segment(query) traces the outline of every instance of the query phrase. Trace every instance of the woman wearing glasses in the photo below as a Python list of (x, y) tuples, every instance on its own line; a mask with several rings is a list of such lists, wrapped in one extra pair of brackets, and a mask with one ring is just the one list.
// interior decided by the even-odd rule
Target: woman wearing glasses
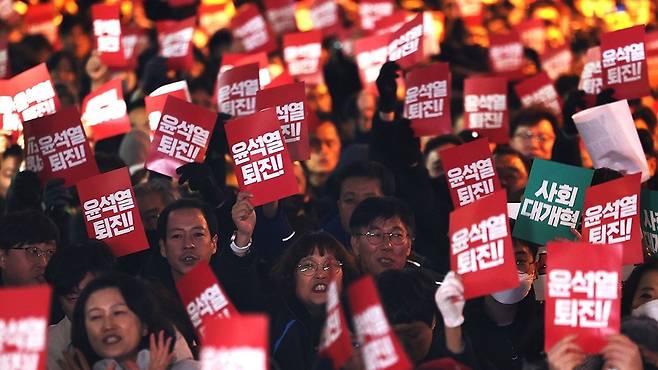
[(304, 370), (311, 369), (316, 360), (321, 331), (325, 321), (325, 305), (327, 298), (327, 290), (332, 277), (335, 277), (339, 291), (356, 278), (357, 271), (354, 259), (344, 247), (328, 233), (322, 232), (304, 235), (291, 246), (282, 256), (273, 270), (273, 276), (278, 288), (278, 298), (272, 305), (270, 334), (272, 354), (279, 368), (289, 370)]

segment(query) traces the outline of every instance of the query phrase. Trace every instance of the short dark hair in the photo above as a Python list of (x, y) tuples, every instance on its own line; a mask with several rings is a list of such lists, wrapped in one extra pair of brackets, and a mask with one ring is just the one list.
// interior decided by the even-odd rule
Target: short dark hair
[(71, 246), (59, 249), (50, 260), (46, 268), (44, 276), (47, 282), (52, 285), (55, 295), (62, 296), (69, 294), (74, 290), (87, 273), (91, 273), (97, 275), (114, 270), (115, 258), (111, 250), (104, 242), (90, 239)]
[(530, 172), (531, 166), (529, 159), (520, 152), (518, 150), (514, 149), (508, 145), (497, 145), (493, 153), (493, 156), (515, 156), (521, 160), (525, 168), (528, 173)]
[(395, 192), (395, 180), (393, 174), (388, 168), (377, 162), (373, 161), (356, 161), (351, 163), (339, 172), (335, 184), (335, 195), (338, 200), (339, 199), (342, 186), (345, 181), (350, 178), (361, 177), (369, 179), (378, 180), (383, 195), (389, 196), (393, 196)]
[(404, 202), (394, 197), (377, 197), (363, 200), (355, 209), (350, 219), (349, 225), (351, 233), (354, 234), (367, 227), (376, 220), (381, 219), (389, 219), (398, 217), (408, 230), (407, 231), (413, 236), (415, 232), (415, 221), (413, 213), (408, 205)]
[(167, 205), (173, 202), (181, 196), (177, 188), (172, 185), (171, 181), (159, 178), (153, 178), (148, 181), (144, 183), (139, 184), (134, 187), (135, 197), (140, 198), (145, 195), (154, 193), (160, 195), (164, 204)]
[(512, 118), (510, 122), (510, 138), (514, 135), (517, 129), (522, 126), (529, 127), (536, 126), (540, 121), (545, 120), (549, 121), (555, 133), (558, 134), (558, 118), (552, 112), (541, 106), (533, 106), (519, 110)]
[(288, 248), (284, 252), (272, 270), (272, 276), (279, 291), (283, 294), (289, 296), (295, 293), (295, 272), (297, 264), (305, 257), (312, 254), (315, 249), (323, 256), (327, 253), (331, 253), (337, 261), (343, 263), (342, 269), (343, 273), (343, 285), (346, 286), (356, 279), (359, 273), (354, 256), (337, 240), (330, 234), (324, 231), (307, 233), (301, 236)]
[(3, 160), (13, 156), (13, 157), (17, 157), (22, 161), (24, 153), (23, 149), (17, 144), (13, 144), (2, 153), (2, 158)]
[(218, 223), (216, 215), (208, 205), (196, 199), (190, 198), (182, 198), (171, 203), (165, 207), (158, 217), (157, 232), (159, 240), (166, 240), (166, 233), (168, 224), (168, 220), (170, 213), (176, 210), (187, 209), (197, 209), (201, 211), (208, 225), (208, 227), (211, 237), (213, 237), (218, 234)]
[(591, 186), (602, 184), (616, 179), (622, 178), (624, 175), (620, 171), (605, 167), (594, 169), (591, 184)]
[(456, 147), (464, 143), (462, 139), (458, 135), (447, 134), (445, 135), (438, 136), (429, 140), (426, 144), (423, 152), (423, 156), (426, 160), (430, 153), (439, 147), (448, 144), (454, 144)]
[(646, 273), (654, 271), (658, 272), (658, 260), (652, 260), (642, 264), (642, 265), (636, 267), (631, 274), (622, 287), (621, 308), (621, 312), (622, 316), (629, 315), (632, 310), (632, 306), (633, 298), (639, 285), (641, 279)]
[(377, 286), (380, 296), (382, 305), (389, 321), (392, 325), (401, 324), (407, 324), (416, 321), (422, 321), (431, 327), (436, 316), (436, 305), (433, 298), (437, 287), (432, 278), (421, 269), (390, 269), (379, 274), (375, 277)]
[[(112, 273), (100, 277), (90, 282), (80, 295), (76, 303), (73, 314), (71, 332), (71, 342), (73, 346), (81, 351), (89, 363), (94, 363), (100, 359), (91, 346), (87, 333), (85, 322), (85, 305), (92, 294), (102, 289), (115, 288), (119, 290), (128, 307), (140, 320), (151, 334), (156, 334), (164, 330), (165, 336), (175, 338), (175, 329), (162, 313), (152, 292), (142, 280), (122, 273)], [(149, 348), (149, 335), (145, 335), (139, 343), (138, 349)], [(172, 348), (174, 343), (172, 339)]]
[(650, 132), (654, 132), (657, 124), (658, 120), (655, 113), (649, 108), (643, 105), (636, 107), (632, 115), (634, 120), (639, 119), (643, 120), (647, 125)]
[(60, 234), (58, 229), (54, 222), (44, 214), (38, 211), (30, 210), (11, 212), (0, 219), (0, 249), (8, 249), (14, 246), (24, 244), (53, 243), (58, 246)]

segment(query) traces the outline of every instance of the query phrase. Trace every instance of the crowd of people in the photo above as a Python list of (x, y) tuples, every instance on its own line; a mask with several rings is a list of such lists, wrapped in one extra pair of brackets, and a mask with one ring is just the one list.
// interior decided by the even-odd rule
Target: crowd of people
[[(317, 122), (310, 130), (310, 159), (294, 164), (299, 194), (257, 207), (251, 205), (252, 194), (238, 190), (222, 126), (230, 117), (220, 113), (204, 163), (190, 163), (178, 168), (178, 180), (143, 169), (150, 143), (143, 97), (168, 82), (187, 80), (193, 104), (217, 111), (212, 95), (223, 54), (240, 51), (229, 29), (218, 30), (203, 47), (194, 47), (195, 68), (171, 72), (158, 54), (156, 30), (149, 30), (150, 43), (138, 46), (139, 64), (134, 70), (116, 72), (104, 66), (93, 49), (89, 5), (81, 1), (77, 13), (64, 15), (58, 30), (61, 44), (57, 49), (43, 35), (22, 33), (20, 19), (1, 22), (0, 35), (8, 36), (9, 68), (14, 75), (45, 61), (63, 106), (77, 106), (96, 87), (120, 75), (132, 128), (129, 133), (92, 143), (101, 173), (128, 166), (149, 249), (117, 258), (104, 242), (88, 239), (75, 188), (66, 188), (62, 179), (42, 183), (36, 174), (25, 169), (24, 148), (8, 132), (4, 136), (0, 166), (0, 274), (2, 287), (20, 287), (48, 283), (53, 289), (47, 360), (47, 370), (166, 369), (199, 369), (200, 338), (176, 290), (176, 283), (199, 264), (208, 264), (238, 312), (266, 312), (269, 318), (269, 352), (271, 368), (285, 370), (331, 369), (333, 364), (317, 352), (326, 318), (327, 289), (335, 277), (341, 296), (361, 275), (373, 276), (387, 319), (416, 369), (658, 369), (658, 266), (654, 251), (646, 247), (646, 261), (636, 267), (623, 285), (621, 333), (609, 336), (601, 354), (587, 356), (569, 335), (548, 351), (544, 350), (544, 304), (535, 297), (533, 283), (545, 266), (539, 261), (539, 245), (513, 238), (520, 287), (465, 301), (463, 283), (450, 266), (449, 215), (453, 208), (440, 151), (477, 139), (477, 134), (463, 128), (463, 79), (492, 72), (487, 61), (487, 35), (505, 34), (523, 19), (541, 19), (546, 27), (549, 48), (567, 45), (573, 54), (573, 66), (554, 83), (564, 103), (561, 116), (539, 106), (523, 107), (510, 84), (508, 96), (510, 117), (509, 145), (492, 145), (492, 160), (509, 203), (521, 201), (535, 157), (588, 168), (593, 167), (571, 116), (589, 105), (578, 85), (585, 50), (597, 44), (599, 35), (609, 28), (602, 18), (585, 12), (587, 1), (523, 0), (486, 1), (479, 23), (463, 22), (453, 0), (419, 2), (398, 1), (396, 7), (441, 10), (446, 15), (441, 51), (430, 60), (449, 62), (452, 75), (451, 110), (454, 134), (418, 138), (402, 114), (398, 80), (404, 73), (394, 61), (383, 64), (374, 90), (362, 86), (355, 61), (341, 47), (347, 41), (327, 36), (321, 56), (324, 84), (307, 84), (307, 102)], [(629, 102), (652, 178), (642, 185), (656, 191), (658, 85), (649, 95)], [(140, 1), (147, 19), (181, 18), (195, 12), (198, 4), (175, 8), (163, 1)], [(656, 28), (656, 4), (639, 1), (615, 1), (615, 9), (645, 20), (647, 32)], [(543, 71), (538, 51), (526, 47), (523, 77)], [(595, 170), (593, 185), (621, 177), (624, 171), (604, 168)], [(339, 1), (344, 26), (354, 25), (355, 2)], [(354, 353), (343, 369), (364, 369), (358, 342), (354, 342)], [(614, 91), (603, 90), (596, 98), (596, 106), (614, 101)], [(269, 55), (271, 64), (282, 64), (279, 50)], [(461, 365), (447, 365), (439, 360), (448, 357)], [(135, 22), (134, 16), (124, 16), (123, 22)]]

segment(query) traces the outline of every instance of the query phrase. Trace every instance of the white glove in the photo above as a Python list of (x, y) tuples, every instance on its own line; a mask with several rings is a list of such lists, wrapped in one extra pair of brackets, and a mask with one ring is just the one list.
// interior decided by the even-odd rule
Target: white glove
[(441, 285), (438, 289), (435, 295), (435, 301), (442, 315), (445, 327), (450, 328), (454, 328), (460, 326), (464, 322), (463, 311), (465, 303), (463, 293), (464, 289), (461, 281), (453, 271), (450, 271), (445, 277)]

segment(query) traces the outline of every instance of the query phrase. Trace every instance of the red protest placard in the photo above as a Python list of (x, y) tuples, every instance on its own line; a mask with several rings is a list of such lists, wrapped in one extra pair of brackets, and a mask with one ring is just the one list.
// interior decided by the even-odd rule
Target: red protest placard
[(560, 48), (546, 51), (547, 52), (541, 56), (541, 63), (542, 69), (547, 72), (548, 75), (551, 80), (557, 80), (557, 78), (563, 74), (570, 72), (573, 58), (573, 55), (571, 51), (566, 45)]
[(451, 77), (448, 63), (434, 63), (429, 66), (413, 69), (405, 77), (406, 92), (404, 104), (404, 117), (412, 121), (412, 127), (416, 136), (425, 136), (451, 133), (450, 106), (449, 96), (451, 81)]
[(284, 140), (292, 160), (297, 161), (308, 160), (310, 152), (308, 132), (307, 107), (305, 100), (305, 82), (301, 82), (258, 91), (256, 98), (256, 107), (258, 111), (268, 108), (275, 108), (276, 114), (281, 126), (281, 131), (284, 136)]
[(20, 116), (15, 110), (13, 100), (14, 92), (12, 82), (11, 80), (0, 80), (0, 117), (2, 125), (2, 130), (10, 133), (14, 137), (18, 137), (23, 127)]
[(637, 26), (601, 35), (601, 58), (603, 81), (603, 88), (614, 88), (616, 99), (629, 99), (638, 98), (649, 94), (649, 83), (644, 41), (645, 37), (644, 26)]
[(397, 10), (391, 15), (378, 20), (375, 23), (375, 28), (373, 32), (375, 35), (390, 34), (396, 31), (401, 27), (409, 20), (413, 19), (412, 15), (410, 19), (406, 11), (401, 10)]
[(348, 289), (348, 294), (354, 327), (357, 335), (357, 339), (360, 344), (365, 367), (369, 369), (388, 370), (410, 370), (412, 366), (405, 352), (389, 324), (382, 306), (372, 277), (368, 275), (354, 282)]
[(258, 63), (259, 67), (259, 81), (261, 87), (267, 87), (271, 82), (271, 78), (268, 66), (269, 64), (267, 53), (263, 52), (257, 52), (259, 53), (245, 54), (222, 54), (222, 64), (220, 68), (220, 73), (224, 72), (236, 67), (254, 63)]
[(402, 69), (407, 69), (422, 61), (424, 57), (423, 44), (423, 14), (421, 13), (405, 24), (392, 34), (388, 46), (388, 60), (397, 62)]
[(490, 142), (501, 144), (505, 144), (509, 142), (509, 114), (507, 100), (507, 79), (502, 77), (474, 77), (465, 79), (464, 84), (464, 125), (466, 129), (475, 131), (481, 136), (488, 138)]
[(253, 4), (245, 4), (240, 7), (237, 15), (232, 19), (231, 26), (234, 35), (239, 41), (246, 52), (273, 52), (277, 47), (276, 41), (271, 33), (268, 25), (256, 6)]
[(641, 180), (641, 173), (630, 175), (598, 185), (586, 188), (582, 227), (582, 240), (594, 244), (613, 244), (620, 243), (623, 247), (623, 262), (626, 266), (643, 262), (642, 234), (640, 229), (639, 206), (639, 196)]
[(491, 154), (487, 139), (478, 139), (458, 146), (440, 150), (441, 159), (449, 185), (452, 202), (456, 208), (472, 203), (481, 198), (496, 191), (502, 189), (492, 161)]
[(201, 163), (205, 157), (211, 134), (215, 125), (217, 114), (183, 100), (170, 96), (166, 100), (158, 127), (154, 134), (151, 144), (150, 152), (145, 164), (147, 169), (172, 177), (176, 177), (176, 169), (186, 163), (196, 162)]
[(389, 35), (376, 35), (368, 37), (362, 38), (355, 41), (353, 49), (359, 72), (363, 85), (367, 87), (373, 88), (380, 71), (382, 65), (387, 61), (388, 54), (388, 45)]
[(303, 80), (309, 83), (317, 83), (322, 80), (322, 73), (320, 69), (320, 63), (322, 35), (322, 31), (316, 30), (307, 32), (299, 33), (287, 34), (283, 36), (283, 50), (284, 58), (289, 74), (299, 80)]
[(598, 353), (607, 342), (607, 336), (619, 332), (620, 324), (620, 308), (622, 253), (622, 245), (593, 245), (585, 243), (561, 242), (548, 242), (547, 247), (547, 268), (545, 324), (545, 350), (549, 351), (556, 343), (567, 335), (577, 334), (575, 341), (585, 353), (592, 354)]
[(118, 4), (111, 5), (103, 4), (96, 4), (92, 6), (93, 30), (95, 39), (96, 49), (99, 53), (101, 61), (108, 67), (124, 67), (126, 64), (126, 57), (122, 45), (122, 33), (120, 19), (120, 8)]
[(519, 287), (519, 280), (507, 214), (507, 199), (504, 191), (498, 191), (489, 196), (454, 210), (450, 215), (451, 269), (460, 275), (464, 288), (464, 298), (469, 299), (486, 295), (496, 292)]
[(0, 307), (0, 336), (2, 340), (2, 346), (0, 346), (0, 363), (5, 370), (42, 370), (46, 368), (46, 355), (48, 322), (51, 299), (51, 288), (46, 284), (36, 286), (0, 289), (0, 302), (5, 302)]
[(543, 54), (546, 47), (546, 29), (543, 20), (534, 18), (522, 22), (515, 27), (516, 32), (519, 34), (521, 41), (525, 47), (528, 47), (535, 50), (539, 55)]
[(213, 331), (206, 331), (208, 324), (213, 322), (212, 318), (231, 319), (238, 317), (239, 313), (227, 296), (208, 264), (204, 262), (200, 262), (189, 272), (182, 277), (176, 284), (177, 291), (195, 329), (206, 345), (206, 334), (211, 334)]
[(327, 316), (321, 336), (319, 348), (319, 355), (322, 357), (330, 358), (334, 369), (338, 369), (342, 368), (352, 355), (353, 349), (349, 330), (340, 301), (336, 280), (332, 279), (327, 289)]
[(284, 69), (278, 76), (274, 77), (271, 81), (267, 86), (270, 88), (281, 86), (294, 83), (295, 82), (292, 76)]
[(144, 32), (139, 28), (135, 26), (129, 26), (122, 30), (122, 35), (121, 39), (122, 47), (124, 52), (125, 64), (125, 68), (130, 69), (136, 69), (138, 56), (137, 50), (137, 46), (140, 40), (144, 38)]
[(13, 77), (8, 88), (12, 89), (11, 95), (13, 98), (14, 109), (19, 115), (23, 122), (55, 113), (60, 107), (60, 103), (54, 89), (52, 81), (45, 64), (43, 63)]
[(295, 0), (265, 0), (264, 2), (266, 10), (266, 15), (274, 33), (278, 35), (283, 35), (290, 33), (297, 32), (297, 28), (295, 16), (295, 10), (296, 4)]
[(544, 107), (559, 117), (561, 113), (561, 100), (552, 82), (545, 71), (540, 73), (524, 80), (514, 86), (516, 93), (524, 107), (529, 107), (535, 105), (539, 105)]
[(336, 1), (332, 0), (314, 0), (309, 10), (312, 25), (314, 30), (320, 30), (323, 32), (323, 36), (328, 36), (337, 32), (340, 28), (340, 20), (338, 14), (338, 5)]
[(584, 91), (588, 95), (597, 95), (602, 89), (602, 84), (601, 59), (600, 48), (596, 46), (587, 50), (585, 58), (585, 61), (581, 75), (578, 88)]
[(200, 355), (202, 369), (238, 369), (265, 370), (269, 369), (268, 360), (268, 319), (266, 315), (244, 315), (239, 317), (226, 320), (213, 320), (208, 331), (208, 335), (205, 339)]
[(61, 46), (57, 24), (55, 24), (55, 18), (60, 15), (54, 3), (49, 2), (47, 3), (35, 4), (33, 3), (29, 5), (23, 19), (23, 22), (26, 27), (26, 33), (32, 35), (36, 35), (40, 34), (46, 37), (55, 50), (58, 50)]
[(51, 115), (39, 118), (26, 123), (24, 127), (24, 133), (26, 149), (26, 165), (27, 169), (37, 173), (43, 184), (50, 179), (61, 178), (65, 180), (65, 186), (73, 186), (79, 181), (99, 173), (93, 154), (88, 142), (76, 108), (70, 107)]
[(234, 117), (239, 117), (253, 114), (256, 110), (256, 94), (259, 89), (259, 66), (255, 62), (244, 66), (236, 67), (225, 72), (219, 73), (217, 84), (217, 95), (219, 111), (230, 115)]
[(78, 182), (76, 186), (78, 192), (88, 236), (91, 238), (104, 241), (112, 250), (115, 256), (119, 257), (147, 249), (149, 245), (144, 230), (139, 210), (136, 206), (135, 197), (131, 184), (128, 171), (126, 167), (104, 173)]
[(395, 9), (395, 3), (390, 0), (362, 0), (359, 4), (359, 17), (361, 29), (370, 31), (375, 29), (375, 23), (379, 20), (392, 15)]
[(513, 32), (505, 35), (490, 35), (489, 59), (489, 63), (493, 72), (498, 75), (514, 79), (518, 78), (522, 76), (523, 60), (523, 45), (517, 32)]
[(234, 3), (231, 0), (223, 3), (207, 3), (204, 1), (198, 5), (199, 27), (206, 35), (211, 35), (223, 28), (229, 28), (231, 19), (235, 13)]
[(5, 36), (0, 36), (0, 79), (7, 79), (10, 75), (8, 48), (7, 40)]
[(123, 95), (121, 79), (115, 79), (101, 86), (86, 96), (83, 101), (81, 119), (84, 124), (91, 127), (94, 140), (98, 141), (110, 137), (122, 134), (130, 131), (131, 127), (130, 121), (127, 112), (127, 107)]
[(193, 67), (192, 40), (196, 19), (193, 17), (180, 21), (161, 21), (156, 23), (158, 35), (159, 49), (160, 47), (159, 55), (167, 59), (167, 66), (172, 69), (179, 70), (186, 70)]
[(149, 126), (152, 131), (156, 130), (160, 120), (162, 110), (164, 106), (167, 96), (171, 96), (191, 102), (191, 99), (186, 80), (182, 80), (170, 84), (164, 85), (153, 91), (150, 95), (145, 97), (145, 109), (149, 122)]
[(225, 124), (226, 135), (232, 157), (236, 166), (235, 171), (241, 191), (247, 191), (255, 195), (251, 200), (252, 205), (257, 206), (289, 196), (296, 194), (298, 190), (291, 160), (288, 151), (285, 147), (278, 120), (274, 109), (270, 108), (245, 117), (231, 120)]

